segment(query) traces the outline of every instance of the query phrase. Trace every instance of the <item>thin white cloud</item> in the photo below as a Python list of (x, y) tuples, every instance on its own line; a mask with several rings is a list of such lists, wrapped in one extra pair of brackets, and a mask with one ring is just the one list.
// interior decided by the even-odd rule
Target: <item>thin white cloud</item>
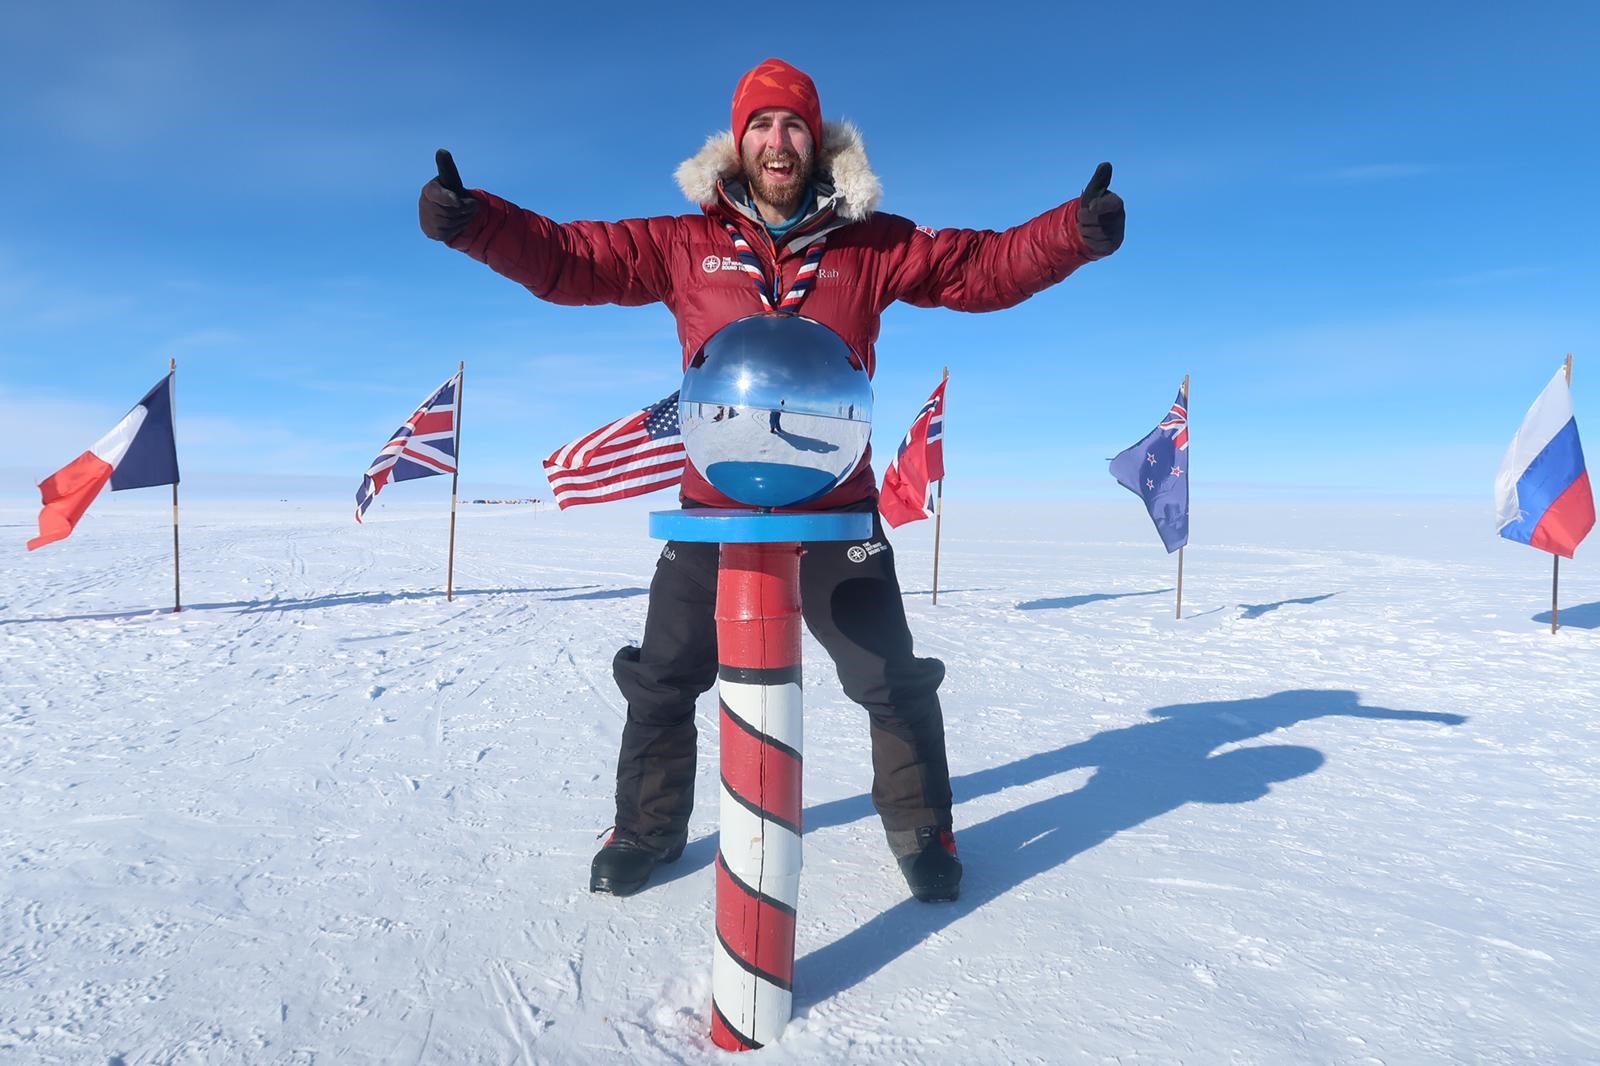
[(1412, 178), (1434, 173), (1438, 168), (1430, 165), (1413, 163), (1388, 162), (1356, 165), (1339, 168), (1326, 175), (1327, 180), (1351, 183), (1377, 182)]
[(1468, 286), (1494, 284), (1543, 275), (1550, 273), (1550, 268), (1545, 266), (1513, 266), (1479, 271), (1450, 276), (1440, 279), (1440, 284), (1454, 286)]
[(180, 126), (205, 93), (197, 91), (202, 82), (196, 41), (175, 33), (154, 31), (136, 17), (124, 23), (115, 7), (104, 9), (75, 47), (52, 48), (65, 61), (29, 94), (29, 108), (33, 116), (62, 137), (102, 149), (121, 149)]
[(0, 402), (8, 412), (8, 426), (13, 444), (8, 460), (35, 481), (43, 478), (84, 452), (116, 424), (140, 396), (131, 395), (123, 407), (63, 399), (0, 387)]
[(21, 257), (0, 249), (0, 311), (5, 312), (5, 324), (9, 331), (27, 328), (55, 328), (67, 323), (95, 322), (126, 314), (138, 305), (130, 295), (59, 284), (51, 284), (18, 266)]

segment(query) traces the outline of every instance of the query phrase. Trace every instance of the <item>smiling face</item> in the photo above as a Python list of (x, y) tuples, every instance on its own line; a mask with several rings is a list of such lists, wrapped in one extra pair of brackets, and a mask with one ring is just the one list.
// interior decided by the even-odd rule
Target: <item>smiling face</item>
[(741, 138), (740, 153), (744, 175), (760, 213), (769, 222), (782, 223), (800, 207), (811, 179), (815, 164), (815, 146), (808, 125), (797, 113), (783, 109), (769, 108), (756, 112), (751, 118)]

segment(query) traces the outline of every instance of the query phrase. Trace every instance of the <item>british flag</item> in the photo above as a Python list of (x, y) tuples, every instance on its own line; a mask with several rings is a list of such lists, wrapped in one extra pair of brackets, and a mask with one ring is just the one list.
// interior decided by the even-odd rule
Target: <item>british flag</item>
[(365, 511), (381, 490), (391, 481), (403, 481), (456, 472), (458, 398), (462, 379), (460, 371), (437, 389), (395, 432), (365, 473), (356, 495), (356, 521), (361, 522)]

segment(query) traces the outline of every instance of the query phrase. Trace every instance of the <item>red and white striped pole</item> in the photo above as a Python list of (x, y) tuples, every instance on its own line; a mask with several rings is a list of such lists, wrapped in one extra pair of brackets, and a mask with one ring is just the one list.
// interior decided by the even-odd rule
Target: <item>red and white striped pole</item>
[(722, 543), (716, 609), (719, 661), (721, 768), (721, 828), (716, 870), (716, 942), (713, 964), (712, 1041), (720, 1048), (735, 1051), (757, 1049), (777, 1039), (791, 1017), (795, 942), (795, 918), (802, 861), (801, 828), (803, 747), (799, 579), (800, 543)]

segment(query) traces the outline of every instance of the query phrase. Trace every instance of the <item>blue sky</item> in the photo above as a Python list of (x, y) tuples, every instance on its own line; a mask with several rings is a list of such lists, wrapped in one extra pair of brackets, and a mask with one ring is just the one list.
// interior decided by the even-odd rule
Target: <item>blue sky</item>
[(547, 495), (538, 460), (568, 439), (675, 388), (680, 358), (665, 309), (557, 308), (419, 235), (414, 204), (438, 146), (452, 148), (465, 180), (556, 218), (615, 218), (686, 211), (671, 170), (726, 120), (739, 73), (775, 53), (814, 74), (826, 115), (860, 125), (891, 210), (931, 226), (1008, 227), (1076, 195), (1100, 160), (1111, 160), (1130, 215), (1125, 249), (1012, 311), (976, 316), (898, 306), (886, 313), (878, 354), (876, 445), (890, 450), (946, 364), (951, 367), (947, 494), (989, 498), (1115, 496), (1104, 459), (1149, 431), (1186, 373), (1193, 375), (1194, 493), (1325, 496), (1414, 493), (1483, 498), (1522, 413), (1570, 350), (1579, 425), (1600, 450), (1600, 215), (1595, 203), (1600, 6), (1580, 2), (1506, 5), (885, 4), (819, 8), (710, 8), (691, 18), (675, 6), (412, 4), (30, 4), (8, 13), (0, 50), (0, 143), (6, 144), (7, 224), (0, 232), (0, 391), (14, 422), (0, 497), (19, 497), (107, 430), (177, 358), (180, 447), (186, 478), (241, 485), (299, 475), (354, 487), (385, 436), (464, 358), (463, 491)]

